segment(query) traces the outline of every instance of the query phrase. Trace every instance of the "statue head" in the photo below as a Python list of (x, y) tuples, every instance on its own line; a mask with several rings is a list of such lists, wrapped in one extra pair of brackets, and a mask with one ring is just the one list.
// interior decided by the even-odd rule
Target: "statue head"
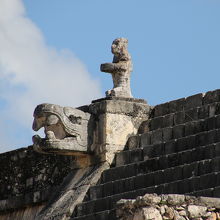
[(128, 41), (126, 38), (116, 38), (113, 42), (111, 48), (112, 53), (116, 56), (122, 56), (126, 54), (127, 53), (127, 49)]

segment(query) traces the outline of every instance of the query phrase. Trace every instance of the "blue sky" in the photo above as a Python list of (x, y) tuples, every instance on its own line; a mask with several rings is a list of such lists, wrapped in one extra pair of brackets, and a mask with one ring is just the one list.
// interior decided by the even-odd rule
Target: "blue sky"
[[(1, 0), (0, 9), (5, 7), (11, 19), (0, 18), (0, 50), (1, 48), (1, 37), (7, 27), (14, 44), (9, 43), (7, 48), (2, 42), (2, 47), (6, 47), (7, 59), (2, 55), (0, 62), (1, 92), (8, 95), (0, 95), (0, 112), (2, 116), (0, 132), (4, 134), (2, 138), (2, 151), (9, 150), (31, 144), (31, 127), (32, 113), (35, 105), (44, 102), (51, 102), (56, 104), (76, 106), (89, 103), (91, 99), (103, 97), (106, 90), (112, 88), (112, 83), (110, 75), (100, 72), (99, 67), (102, 62), (111, 62), (112, 56), (110, 49), (111, 43), (117, 37), (126, 37), (129, 41), (129, 48), (133, 61), (133, 69), (131, 85), (134, 98), (145, 98), (151, 106), (175, 99), (219, 88), (220, 70), (220, 1), (214, 0), (186, 0), (182, 1), (160, 0), (151, 1), (145, 0), (132, 1), (128, 0), (95, 0), (91, 1), (79, 0), (40, 0), (36, 1), (24, 0)], [(17, 60), (12, 54), (18, 53), (25, 58)], [(20, 24), (11, 30), (12, 24), (19, 22), (21, 18)], [(22, 71), (28, 73), (22, 76)], [(27, 118), (28, 123), (23, 123)], [(84, 86), (80, 86), (85, 80)], [(13, 3), (13, 7), (8, 4)], [(15, 46), (18, 50), (14, 51)]]

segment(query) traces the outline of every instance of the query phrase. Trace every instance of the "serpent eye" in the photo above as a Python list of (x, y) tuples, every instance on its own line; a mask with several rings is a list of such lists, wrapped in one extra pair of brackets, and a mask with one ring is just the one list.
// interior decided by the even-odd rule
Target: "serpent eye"
[(77, 124), (81, 125), (82, 121), (82, 118), (81, 117), (77, 117), (73, 115), (71, 115), (70, 114), (69, 119), (73, 124)]

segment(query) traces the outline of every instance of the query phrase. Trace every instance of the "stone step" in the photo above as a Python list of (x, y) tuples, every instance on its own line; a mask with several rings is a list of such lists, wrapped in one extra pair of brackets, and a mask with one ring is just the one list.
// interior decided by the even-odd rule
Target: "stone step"
[[(146, 187), (163, 184), (183, 179), (199, 176), (210, 173), (217, 168), (216, 163), (220, 164), (220, 157), (216, 157), (215, 159), (209, 159), (195, 162), (174, 167), (146, 173), (137, 172), (137, 175), (127, 178), (120, 178), (120, 177), (116, 180), (90, 187), (88, 194), (88, 200), (92, 200), (113, 195)], [(215, 171), (220, 171), (220, 170)]]
[(185, 137), (192, 135), (195, 135), (202, 132), (209, 132), (214, 129), (219, 129), (220, 127), (220, 115), (215, 116), (211, 117), (208, 118), (195, 121), (186, 122), (186, 123), (178, 125), (171, 127), (162, 128), (147, 132), (147, 133), (137, 135), (129, 137), (129, 138), (126, 145), (126, 149), (134, 149), (143, 147), (149, 145), (157, 144)]
[[(150, 159), (154, 157), (158, 157), (176, 153), (177, 154), (182, 152), (183, 151), (192, 150), (195, 148), (199, 148), (199, 147), (208, 145), (220, 142), (220, 129), (216, 129), (206, 132), (202, 132), (196, 135), (193, 135), (178, 139), (159, 144), (151, 145), (142, 148), (120, 152), (115, 155), (115, 162), (114, 166), (116, 167), (131, 163), (145, 160)], [(216, 151), (219, 149), (220, 147), (216, 146)]]
[(218, 102), (220, 101), (220, 90), (213, 90), (215, 91), (210, 91), (205, 94), (202, 94), (202, 93), (191, 96), (184, 98), (161, 104), (155, 106), (152, 112), (152, 116), (150, 117), (156, 117), (161, 116), (180, 111), (185, 111), (189, 109), (200, 107), (211, 103)]
[[(146, 160), (132, 163), (126, 165), (126, 164), (116, 167), (114, 167), (104, 171), (101, 177), (100, 183), (106, 183), (108, 182), (131, 177), (137, 175), (141, 173), (146, 173), (151, 171), (162, 170), (175, 166), (191, 163), (198, 161), (208, 159), (212, 159), (214, 162), (216, 157), (220, 156), (220, 143), (216, 143), (211, 145), (203, 146), (180, 152), (181, 153), (176, 153), (160, 156), (162, 157), (156, 157), (150, 158)], [(218, 167), (219, 169), (220, 171), (220, 167)]]
[(115, 220), (117, 219), (115, 214), (115, 210), (114, 209), (112, 210), (108, 210), (100, 212), (93, 213), (88, 215), (76, 217), (73, 216), (70, 220)]
[(191, 192), (200, 191), (212, 188), (219, 190), (220, 180), (220, 172), (215, 172), (207, 174), (200, 176), (198, 176), (172, 182), (140, 189), (119, 194), (91, 201), (80, 203), (76, 208), (76, 216), (82, 216), (87, 215), (98, 212), (114, 209), (116, 202), (122, 199), (132, 199), (138, 196), (142, 196), (147, 193), (168, 194), (186, 194)]
[(142, 128), (141, 126), (140, 132), (143, 132), (148, 130), (151, 131), (158, 129), (167, 127), (171, 127), (189, 122), (195, 121), (203, 119), (203, 120), (208, 118), (211, 117), (216, 116), (220, 114), (220, 102), (216, 102), (214, 103), (213, 103), (194, 108), (189, 109), (184, 111), (180, 111), (162, 116), (155, 117), (151, 118), (147, 121), (142, 123)]
[(212, 197), (219, 198), (220, 196), (220, 186), (217, 186), (217, 187), (205, 189), (206, 190), (200, 190), (189, 193), (186, 194), (189, 195), (190, 195), (198, 197), (199, 196)]

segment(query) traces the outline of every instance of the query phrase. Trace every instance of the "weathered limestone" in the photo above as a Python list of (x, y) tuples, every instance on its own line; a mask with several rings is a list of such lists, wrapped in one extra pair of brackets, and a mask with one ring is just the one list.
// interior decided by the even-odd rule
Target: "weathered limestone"
[(113, 81), (113, 85), (114, 85), (113, 89), (111, 90), (106, 91), (106, 95), (107, 97), (111, 96), (122, 97), (132, 97), (131, 93), (130, 84), (130, 76), (132, 69), (132, 63), (130, 54), (128, 52), (127, 48), (128, 40), (124, 38), (118, 38), (113, 41), (111, 48), (112, 53), (114, 54), (113, 61), (112, 63), (107, 63), (101, 64), (100, 69), (103, 72), (111, 73)]
[(85, 153), (89, 153), (89, 144), (90, 146), (88, 135), (89, 137), (88, 130), (90, 120), (90, 114), (74, 108), (68, 107), (62, 107), (58, 105), (50, 104), (45, 103), (37, 106), (34, 112), (33, 130), (37, 131), (41, 128), (44, 127), (46, 138), (41, 138), (37, 135), (33, 136), (34, 149), (39, 152), (44, 153), (52, 153), (67, 154), (73, 152), (76, 154)]
[(150, 108), (144, 100), (113, 97), (94, 101), (91, 105), (85, 107), (81, 107), (82, 110), (50, 104), (42, 104), (37, 106), (34, 113), (34, 118), (33, 129), (36, 131), (44, 126), (46, 137), (41, 139), (38, 135), (33, 136), (34, 148), (35, 150), (42, 153), (54, 153), (72, 155), (76, 156), (80, 167), (85, 167), (92, 163), (97, 163), (97, 161), (107, 161), (111, 163), (116, 152), (123, 150), (129, 137), (136, 134), (141, 122), (148, 119)]
[(220, 200), (219, 198), (199, 197), (188, 196), (176, 194), (161, 195), (153, 194), (147, 194), (142, 197), (139, 197), (135, 200), (129, 200), (121, 199), (117, 204), (117, 208), (116, 213), (119, 220), (150, 220), (154, 219), (161, 220), (163, 219), (168, 220), (215, 220), (220, 219), (220, 209), (219, 204)]
[(123, 150), (127, 141), (129, 137), (137, 133), (138, 129), (140, 125), (143, 121), (148, 119), (149, 115), (150, 108), (144, 100), (120, 98), (113, 97), (94, 101), (89, 107), (90, 113), (96, 115), (96, 128), (93, 139), (94, 141), (91, 148), (94, 150), (95, 154), (100, 156), (102, 161), (107, 161), (111, 164), (114, 157), (115, 153)]
[(103, 171), (109, 168), (109, 165), (106, 161), (105, 163), (97, 164), (96, 166), (79, 169), (76, 174), (74, 172), (70, 172), (69, 174), (60, 186), (60, 190), (57, 190), (55, 194), (51, 198), (45, 207), (35, 216), (34, 220), (66, 220), (70, 219), (73, 212), (77, 204), (81, 203), (84, 199), (87, 192), (89, 188), (97, 183)]

